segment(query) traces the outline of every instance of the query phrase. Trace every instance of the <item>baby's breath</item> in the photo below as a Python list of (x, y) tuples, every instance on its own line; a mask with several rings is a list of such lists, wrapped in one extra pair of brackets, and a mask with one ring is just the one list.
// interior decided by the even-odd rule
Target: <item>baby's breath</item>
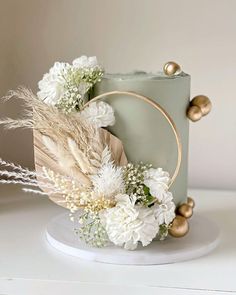
[(105, 247), (109, 240), (107, 234), (107, 233), (101, 222), (98, 212), (91, 214), (91, 212), (86, 212), (86, 210), (83, 214), (78, 217), (78, 221), (80, 225), (79, 228), (75, 229), (75, 232), (79, 235), (80, 239), (84, 241), (85, 243), (90, 245), (94, 247)]
[(103, 74), (103, 71), (100, 66), (96, 66), (91, 68), (70, 68), (64, 78), (66, 82), (64, 88), (65, 88), (64, 95), (58, 100), (57, 107), (62, 110), (66, 113), (70, 113), (73, 111), (80, 111), (84, 104), (85, 93), (86, 95), (98, 81), (99, 83)]
[(157, 239), (162, 240), (164, 240), (168, 235), (168, 230), (170, 227), (170, 225), (166, 225), (165, 222), (163, 225), (162, 223), (159, 227), (159, 231), (157, 237)]
[(151, 202), (153, 197), (150, 194), (149, 190), (144, 184), (144, 172), (151, 168), (152, 165), (148, 164), (143, 164), (141, 161), (140, 163), (135, 165), (135, 164), (130, 163), (126, 166), (123, 169), (125, 185), (125, 188), (126, 194), (135, 196), (137, 200), (137, 203), (142, 203), (146, 205), (147, 205)]

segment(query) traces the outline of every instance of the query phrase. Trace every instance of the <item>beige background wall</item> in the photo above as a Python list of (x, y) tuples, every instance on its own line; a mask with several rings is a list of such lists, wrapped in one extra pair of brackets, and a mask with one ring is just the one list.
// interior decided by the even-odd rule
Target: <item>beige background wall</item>
[[(212, 114), (200, 122), (191, 125), (190, 138), (189, 182), (191, 187), (206, 187), (236, 189), (236, 97), (235, 93), (236, 77), (236, 19), (235, 15), (236, 7), (236, 0), (181, 0), (175, 1), (159, 0), (53, 0), (0, 0), (0, 95), (4, 94), (9, 88), (14, 88), (21, 83), (36, 90), (38, 81), (41, 77), (55, 61), (70, 61), (81, 54), (96, 55), (103, 64), (108, 72), (129, 71), (136, 69), (144, 69), (148, 71), (155, 71), (160, 70), (163, 64), (170, 59), (178, 61), (182, 66), (184, 70), (192, 75), (192, 96), (202, 93), (211, 97), (214, 107)], [(0, 156), (32, 167), (32, 139), (29, 131), (17, 131), (7, 134), (0, 128)], [(4, 106), (0, 104), (0, 115), (20, 115), (21, 109), (18, 103), (12, 102)]]

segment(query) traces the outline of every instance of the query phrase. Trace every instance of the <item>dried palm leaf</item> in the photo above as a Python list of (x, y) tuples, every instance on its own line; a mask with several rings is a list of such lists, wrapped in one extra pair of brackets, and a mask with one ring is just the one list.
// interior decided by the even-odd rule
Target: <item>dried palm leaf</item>
[[(104, 146), (104, 148), (101, 155), (95, 151), (90, 151), (94, 158), (96, 162), (96, 165), (100, 164), (100, 166), (98, 167), (92, 164), (90, 164), (92, 160), (88, 158), (81, 160), (83, 156), (82, 152), (75, 145), (75, 141), (73, 140), (74, 149), (77, 150), (70, 154), (74, 154), (79, 153), (79, 157), (75, 155), (74, 167), (72, 170), (71, 164), (68, 166), (69, 161), (63, 165), (60, 165), (59, 162), (49, 149), (45, 148), (43, 143), (42, 136), (38, 131), (34, 131), (34, 139), (35, 161), (35, 167), (38, 174), (42, 174), (44, 172), (42, 170), (45, 166), (59, 175), (69, 176), (76, 181), (77, 185), (81, 187), (81, 191), (85, 188), (88, 189), (91, 184), (90, 180), (88, 176), (95, 173), (93, 169), (97, 171), (101, 166), (101, 165), (107, 161), (114, 161), (118, 165), (127, 165), (127, 160), (124, 151), (122, 143), (119, 139), (109, 133), (108, 131), (101, 129), (99, 133), (100, 133)], [(67, 206), (63, 202), (64, 196), (58, 193), (57, 194), (53, 193), (55, 194), (50, 194), (50, 198), (56, 203), (62, 206)], [(49, 189), (42, 187), (43, 192), (48, 192)], [(45, 180), (39, 178), (39, 179), (42, 184)], [(69, 139), (70, 144), (73, 142)], [(81, 166), (81, 161), (83, 163)]]

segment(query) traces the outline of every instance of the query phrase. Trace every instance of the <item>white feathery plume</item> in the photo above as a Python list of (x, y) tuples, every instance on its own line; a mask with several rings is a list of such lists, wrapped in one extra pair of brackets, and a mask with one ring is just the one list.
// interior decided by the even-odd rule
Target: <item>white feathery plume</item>
[(105, 196), (106, 198), (110, 198), (120, 193), (124, 193), (125, 186), (124, 182), (123, 175), (122, 167), (119, 167), (114, 165), (110, 162), (108, 163), (103, 165), (96, 175), (92, 175), (91, 178), (94, 187), (94, 191)]
[(42, 140), (47, 149), (51, 152), (51, 154), (55, 156), (57, 158), (59, 157), (59, 153), (58, 146), (49, 136), (43, 135), (42, 138)]
[(108, 162), (113, 163), (112, 158), (112, 156), (109, 147), (108, 148), (107, 144), (101, 154), (101, 155), (97, 153), (94, 150), (91, 154), (92, 157), (94, 157), (90, 159), (91, 164), (98, 169), (99, 169), (104, 165), (110, 163)]
[(77, 144), (76, 143), (72, 138), (69, 138), (67, 139), (69, 148), (72, 154), (77, 162), (79, 167), (80, 167), (82, 172), (86, 174), (89, 173), (95, 173), (96, 171), (95, 167), (91, 166), (91, 165), (86, 157), (85, 157), (83, 152), (79, 149)]

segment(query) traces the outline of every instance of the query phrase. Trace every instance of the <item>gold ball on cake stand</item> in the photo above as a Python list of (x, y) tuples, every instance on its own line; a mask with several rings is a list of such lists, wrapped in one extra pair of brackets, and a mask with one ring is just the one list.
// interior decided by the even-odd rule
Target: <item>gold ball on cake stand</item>
[(197, 96), (196, 96), (191, 100), (191, 104), (192, 106), (196, 106), (200, 108), (203, 116), (205, 116), (210, 112), (212, 108), (212, 104), (210, 100), (207, 96), (203, 95), (199, 95)]
[(187, 198), (187, 203), (190, 207), (194, 208), (195, 206), (195, 201), (190, 197)]
[(190, 106), (187, 111), (187, 116), (190, 120), (194, 122), (199, 121), (202, 117), (203, 115), (201, 109), (197, 106)]
[(173, 221), (171, 226), (168, 231), (170, 235), (176, 238), (179, 238), (185, 236), (188, 232), (189, 228), (188, 221), (183, 216), (177, 215), (176, 216)]
[(185, 204), (180, 205), (177, 210), (177, 213), (182, 216), (186, 218), (190, 218), (193, 214), (193, 209), (190, 205), (183, 203)]
[(170, 61), (166, 63), (165, 64), (163, 67), (163, 72), (168, 76), (172, 76), (177, 75), (181, 73), (181, 67), (176, 63), (172, 61)]

